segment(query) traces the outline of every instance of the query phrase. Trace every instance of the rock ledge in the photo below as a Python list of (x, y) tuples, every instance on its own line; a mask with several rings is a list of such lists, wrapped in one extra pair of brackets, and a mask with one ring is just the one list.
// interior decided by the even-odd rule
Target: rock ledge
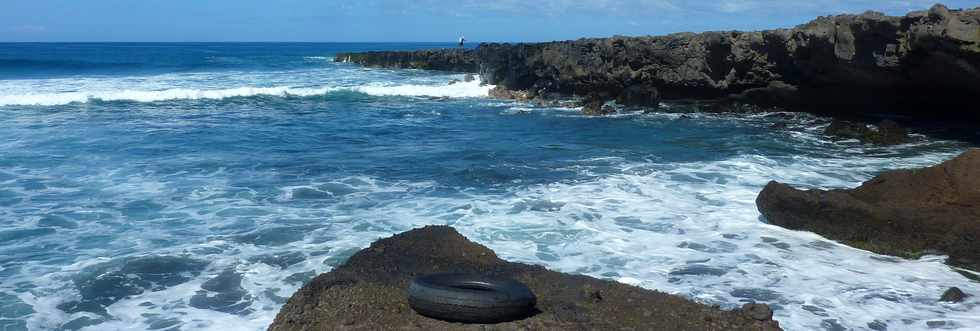
[(892, 171), (881, 174), (857, 188), (848, 190), (797, 190), (785, 184), (770, 182), (759, 195), (756, 202), (760, 211), (770, 223), (792, 229), (811, 231), (856, 247), (880, 253), (913, 258), (926, 253), (944, 253), (949, 255), (949, 264), (974, 270), (980, 270), (980, 184), (980, 149), (972, 149), (953, 159), (936, 166), (921, 169)]
[[(747, 305), (745, 309), (726, 311), (693, 302), (683, 298), (610, 281), (549, 271), (542, 267), (509, 262), (499, 259), (492, 250), (469, 241), (452, 228), (443, 226), (432, 226), (400, 234), (376, 242), (356, 254), (345, 264), (316, 278), (292, 296), (280, 312), (269, 330), (539, 330), (780, 330), (778, 323), (771, 319), (772, 311), (764, 305)], [(528, 285), (537, 295), (539, 313), (525, 320), (493, 325), (473, 325), (449, 323), (422, 317), (409, 308), (405, 290), (414, 276), (439, 272), (480, 273), (517, 279)]]
[(428, 69), (479, 72), (483, 82), (527, 95), (530, 99), (557, 94), (577, 96), (602, 102), (615, 100), (626, 106), (656, 107), (661, 100), (714, 100), (765, 107), (778, 106), (831, 115), (868, 116), (879, 113), (921, 118), (959, 118), (980, 119), (975, 97), (980, 91), (980, 9), (951, 10), (940, 4), (926, 11), (916, 11), (903, 16), (890, 16), (870, 11), (860, 15), (842, 15), (822, 17), (792, 28), (752, 32), (722, 31), (698, 33), (678, 33), (664, 36), (595, 38), (543, 43), (482, 44), (475, 50), (447, 50), (400, 52), (345, 53), (336, 55), (336, 60), (376, 67)]

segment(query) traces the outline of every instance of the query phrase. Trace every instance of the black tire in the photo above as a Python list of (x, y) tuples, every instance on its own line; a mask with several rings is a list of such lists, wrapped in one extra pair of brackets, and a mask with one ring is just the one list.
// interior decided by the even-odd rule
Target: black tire
[(410, 306), (417, 312), (428, 317), (451, 322), (489, 324), (519, 320), (528, 317), (533, 313), (537, 298), (526, 285), (513, 280), (461, 274), (437, 274), (418, 277), (413, 280), (408, 290)]

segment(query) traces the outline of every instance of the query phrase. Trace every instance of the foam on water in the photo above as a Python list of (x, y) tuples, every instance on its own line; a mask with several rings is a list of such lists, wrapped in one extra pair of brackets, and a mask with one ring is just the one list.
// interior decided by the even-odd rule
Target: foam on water
[[(621, 174), (588, 183), (547, 185), (493, 199), (494, 203), (471, 202), (477, 208), (491, 211), (484, 215), (456, 222), (466, 234), (487, 243), (505, 258), (550, 265), (563, 271), (583, 273), (683, 295), (732, 308), (749, 301), (766, 302), (777, 306), (776, 317), (787, 330), (818, 329), (826, 325), (840, 325), (848, 328), (867, 329), (870, 323), (885, 323), (895, 328), (925, 329), (927, 321), (940, 321), (969, 328), (980, 326), (977, 300), (957, 307), (936, 302), (939, 295), (950, 286), (964, 286), (976, 292), (980, 287), (942, 264), (942, 257), (928, 257), (915, 262), (885, 257), (836, 244), (811, 233), (791, 231), (761, 223), (754, 202), (760, 188), (770, 179), (822, 187), (850, 186), (866, 177), (858, 175), (843, 179), (826, 173), (843, 165), (874, 168), (890, 165), (840, 160), (802, 159), (785, 165), (763, 157), (740, 157), (730, 160), (684, 164), (622, 164)], [(506, 212), (508, 207), (530, 202), (562, 207), (515, 214)], [(929, 164), (948, 155), (930, 155), (922, 158), (885, 161), (906, 166)]]
[[(344, 64), (325, 63), (326, 68), (295, 70), (174, 73), (157, 75), (0, 80), (0, 114), (5, 120), (0, 155), (0, 329), (167, 330), (262, 330), (269, 325), (287, 298), (314, 275), (328, 271), (374, 240), (427, 224), (449, 224), (504, 258), (634, 284), (732, 308), (748, 301), (768, 302), (776, 308), (776, 318), (787, 330), (875, 329), (980, 328), (980, 300), (975, 295), (962, 304), (938, 303), (939, 294), (952, 285), (977, 295), (980, 286), (948, 268), (937, 255), (909, 261), (850, 248), (812, 234), (764, 224), (753, 201), (769, 179), (812, 188), (853, 187), (884, 170), (932, 165), (957, 155), (965, 146), (918, 136), (913, 143), (894, 147), (871, 147), (852, 142), (830, 142), (820, 134), (828, 120), (799, 114), (629, 114), (600, 118), (586, 117), (575, 109), (549, 108), (483, 99), (490, 87), (474, 82), (448, 84), (463, 75), (364, 69)], [(332, 100), (256, 98), (254, 104), (206, 102), (232, 97), (329, 95), (348, 91), (377, 97)], [(789, 124), (787, 131), (770, 130), (774, 117)], [(113, 110), (79, 113), (75, 109)], [(306, 61), (328, 61), (311, 55)]]
[(460, 82), (448, 85), (369, 85), (350, 88), (355, 91), (378, 96), (425, 96), (438, 97), (463, 98), (488, 97), (489, 91), (495, 86), (489, 85), (481, 85), (478, 76), (477, 79), (470, 82)]
[[(233, 186), (221, 173), (184, 176), (200, 183), (185, 201), (168, 201), (154, 220), (125, 232), (142, 232), (130, 256), (186, 256), (209, 261), (205, 271), (176, 286), (129, 296), (107, 306), (112, 319), (86, 328), (132, 330), (169, 325), (192, 329), (260, 330), (269, 324), (286, 298), (312, 275), (329, 270), (351, 253), (378, 238), (426, 224), (449, 224), (510, 260), (542, 264), (558, 270), (608, 278), (732, 308), (748, 301), (768, 302), (776, 307), (776, 317), (787, 330), (850, 328), (865, 329), (877, 322), (892, 329), (923, 329), (931, 322), (968, 329), (980, 327), (980, 300), (974, 298), (957, 305), (938, 303), (936, 299), (949, 285), (980, 294), (980, 286), (945, 267), (940, 256), (911, 261), (882, 256), (837, 244), (811, 233), (791, 231), (761, 223), (753, 202), (760, 188), (771, 179), (809, 187), (850, 187), (883, 169), (927, 166), (955, 156), (957, 149), (906, 156), (887, 156), (915, 146), (903, 146), (871, 158), (858, 146), (838, 158), (794, 157), (785, 161), (750, 154), (723, 160), (681, 163), (633, 162), (607, 157), (581, 160), (573, 171), (590, 173), (613, 166), (609, 173), (584, 182), (532, 185), (494, 194), (464, 191), (452, 197), (431, 196), (435, 182), (389, 182), (376, 178), (359, 176), (326, 181), (312, 176), (306, 185), (281, 187), (273, 205), (259, 204), (250, 193)], [(66, 313), (59, 306), (82, 297), (71, 280), (90, 267), (120, 259), (96, 258), (62, 267), (29, 264), (6, 284), (29, 281), (37, 288), (16, 295), (36, 311), (25, 320), (31, 329), (50, 329), (80, 318), (103, 319), (98, 314), (87, 312)], [(238, 275), (241, 292), (232, 301), (245, 305), (225, 312), (188, 305), (186, 299), (202, 295), (205, 283), (227, 272)], [(150, 242), (168, 238), (166, 222), (170, 213), (189, 213), (200, 222), (185, 225), (184, 231), (213, 232), (209, 240), (195, 243), (174, 242), (171, 248), (138, 248)], [(170, 175), (149, 174), (124, 181), (142, 188), (109, 186), (135, 199), (169, 195), (180, 186)], [(259, 225), (248, 233), (223, 235), (220, 230), (246, 220)], [(83, 237), (109, 229), (99, 225), (75, 230), (71, 236)], [(111, 174), (104, 178), (86, 178), (89, 183), (117, 183), (126, 174)], [(28, 200), (45, 192), (17, 191)], [(203, 293), (212, 298), (223, 293)], [(306, 205), (308, 201), (329, 203)]]
[(235, 97), (266, 96), (311, 96), (320, 95), (337, 90), (337, 88), (301, 88), (279, 87), (242, 87), (237, 88), (214, 90), (172, 89), (155, 91), (121, 90), (89, 92), (72, 92), (49, 94), (0, 95), (0, 105), (28, 105), (45, 106), (64, 105), (77, 102), (82, 103), (95, 100), (102, 101), (122, 101), (153, 102), (171, 100), (202, 99), (222, 99)]
[[(462, 80), (463, 75), (447, 75), (440, 77), (427, 77), (423, 79), (391, 81), (351, 81), (336, 75), (340, 70), (324, 71), (312, 71), (269, 73), (241, 73), (236, 75), (224, 73), (171, 74), (145, 77), (15, 80), (0, 81), (0, 106), (53, 106), (94, 101), (120, 101), (153, 102), (178, 100), (224, 99), (228, 98), (261, 96), (302, 97), (317, 96), (339, 91), (350, 91), (376, 96), (400, 96), (423, 97), (466, 98), (487, 97), (492, 85), (481, 85), (478, 78), (470, 82), (448, 83), (452, 79)], [(327, 81), (326, 85), (309, 85), (311, 81)], [(296, 84), (292, 85), (257, 86), (256, 82), (267, 84)]]

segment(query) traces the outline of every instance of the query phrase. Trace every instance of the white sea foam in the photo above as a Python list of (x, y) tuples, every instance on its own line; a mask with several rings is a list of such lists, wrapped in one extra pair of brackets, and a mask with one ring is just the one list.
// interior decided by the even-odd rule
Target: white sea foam
[[(190, 211), (209, 228), (185, 229), (207, 233), (213, 228), (235, 225), (238, 218), (258, 220), (260, 230), (285, 227), (284, 220), (314, 220), (300, 240), (273, 247), (216, 237), (211, 241), (152, 251), (156, 255), (179, 255), (208, 250), (220, 253), (195, 257), (210, 261), (209, 269), (188, 283), (126, 298), (108, 307), (114, 319), (87, 329), (146, 329), (153, 313), (192, 329), (220, 329), (261, 330), (272, 321), (283, 300), (299, 287), (285, 280), (294, 273), (327, 271), (338, 261), (377, 238), (427, 224), (451, 224), (473, 240), (489, 246), (506, 259), (546, 265), (558, 270), (601, 277), (681, 295), (731, 308), (751, 299), (777, 305), (776, 318), (788, 330), (813, 330), (836, 325), (860, 330), (877, 321), (888, 324), (890, 329), (924, 329), (928, 321), (940, 321), (966, 329), (980, 327), (980, 302), (975, 297), (955, 306), (936, 302), (944, 289), (955, 285), (971, 293), (980, 293), (980, 286), (955, 273), (936, 256), (914, 261), (886, 257), (837, 244), (811, 233), (792, 231), (761, 223), (753, 202), (761, 186), (772, 179), (813, 187), (850, 187), (883, 169), (923, 166), (937, 163), (954, 155), (955, 150), (905, 157), (832, 159), (799, 157), (787, 162), (749, 154), (724, 160), (683, 163), (631, 163), (609, 158), (582, 160), (578, 171), (588, 171), (591, 164), (619, 163), (614, 173), (583, 183), (557, 183), (516, 188), (501, 194), (463, 193), (450, 198), (423, 195), (435, 182), (389, 182), (362, 176), (320, 182), (312, 177), (308, 185), (282, 187), (275, 210), (255, 205), (252, 195), (228, 184), (225, 174), (200, 174), (184, 180), (204, 180), (201, 191), (168, 203), (167, 211)], [(38, 289), (19, 296), (37, 311), (26, 320), (33, 329), (55, 328), (66, 321), (91, 314), (66, 314), (56, 306), (79, 295), (67, 280), (87, 266), (110, 260), (91, 259), (55, 270), (38, 264), (23, 272)], [(231, 267), (242, 275), (242, 286), (251, 296), (251, 314), (235, 315), (175, 304), (199, 292), (201, 284)], [(257, 256), (303, 252), (306, 259), (281, 269), (253, 259)], [(156, 187), (145, 198), (173, 193), (175, 182), (159, 188), (162, 177), (138, 177)], [(168, 237), (149, 223), (140, 225), (140, 240), (151, 241)], [(304, 199), (336, 199), (335, 204), (310, 208), (289, 204)], [(105, 178), (87, 178), (91, 184), (115, 182), (121, 174), (110, 174)], [(98, 225), (76, 231), (74, 235), (111, 230)], [(202, 208), (202, 204), (219, 203), (223, 208)], [(126, 195), (140, 192), (128, 189)]]
[(432, 97), (465, 98), (487, 97), (489, 92), (494, 86), (490, 85), (481, 85), (478, 79), (470, 82), (461, 82), (449, 85), (369, 85), (353, 87), (352, 90), (376, 96), (409, 96)]
[[(231, 77), (214, 74), (171, 77), (167, 76), (142, 78), (125, 77), (121, 78), (67, 80), (63, 79), (0, 81), (0, 106), (52, 106), (95, 101), (118, 101), (155, 102), (175, 100), (219, 99), (260, 96), (304, 97), (321, 95), (339, 91), (351, 91), (376, 96), (392, 96), (466, 98), (486, 97), (493, 86), (481, 85), (479, 80), (449, 84), (449, 79), (457, 76), (443, 76), (440, 80), (410, 81), (402, 80), (398, 82), (354, 84), (343, 80), (336, 81), (336, 85), (308, 86), (285, 85), (281, 86), (250, 86), (256, 81), (269, 81), (270, 77), (260, 76), (251, 81), (247, 74), (224, 83)], [(242, 84), (229, 88), (228, 84)], [(279, 73), (283, 77), (289, 73)], [(282, 83), (291, 83), (286, 80)]]
[[(261, 186), (282, 181), (284, 174), (274, 171), (222, 169), (198, 173), (155, 173), (137, 165), (120, 164), (108, 171), (74, 179), (21, 167), (0, 168), (4, 203), (0, 205), (0, 224), (8, 229), (35, 228), (41, 217), (21, 217), (25, 208), (48, 208), (44, 200), (88, 190), (99, 192), (95, 203), (73, 204), (57, 212), (86, 220), (83, 227), (59, 230), (41, 240), (10, 244), (20, 250), (37, 243), (57, 243), (72, 251), (66, 266), (55, 258), (0, 266), (6, 276), (0, 288), (35, 309), (25, 320), (32, 330), (56, 329), (79, 317), (99, 318), (92, 313), (67, 313), (58, 305), (80, 298), (72, 279), (88, 266), (133, 256), (186, 256), (210, 262), (207, 269), (183, 284), (127, 297), (107, 307), (113, 318), (86, 330), (143, 330), (159, 319), (173, 319), (182, 329), (261, 330), (269, 325), (284, 301), (301, 285), (288, 279), (297, 274), (326, 272), (355, 251), (382, 237), (427, 224), (448, 224), (507, 259), (544, 265), (555, 270), (598, 276), (734, 308), (751, 299), (776, 305), (776, 319), (788, 330), (809, 330), (842, 327), (866, 331), (875, 320), (889, 325), (889, 330), (926, 329), (929, 321), (963, 329), (980, 329), (980, 298), (973, 297), (960, 304), (937, 303), (938, 296), (951, 285), (976, 295), (980, 288), (942, 263), (942, 256), (911, 261), (882, 256), (840, 245), (811, 233), (791, 231), (762, 223), (753, 200), (769, 179), (805, 187), (852, 187), (885, 169), (917, 167), (939, 163), (961, 151), (932, 141), (887, 148), (828, 142), (819, 135), (822, 123), (805, 118), (796, 120), (785, 138), (808, 152), (780, 158), (750, 154), (696, 162), (635, 162), (613, 157), (583, 159), (563, 171), (578, 172), (590, 180), (513, 187), (505, 192), (488, 193), (466, 189), (449, 197), (431, 194), (437, 183), (425, 181), (395, 181), (369, 176), (334, 178), (332, 174), (312, 175), (265, 192), (235, 181), (239, 177)], [(367, 81), (318, 73), (240, 74), (194, 74), (152, 78), (51, 80), (23, 84), (0, 81), (0, 96), (50, 94), (54, 104), (91, 101), (91, 96), (119, 100), (152, 101), (261, 95), (316, 95), (341, 90), (384, 96), (482, 97), (489, 88), (473, 82), (447, 85), (454, 76), (392, 78), (390, 72), (358, 71), (362, 75), (377, 75)], [(248, 313), (237, 315), (187, 305), (206, 281), (230, 269), (242, 275), (241, 287), (249, 294)], [(713, 124), (737, 121), (768, 127), (763, 118), (702, 114), (651, 114), (633, 116), (635, 121), (700, 121)], [(274, 233), (293, 228), (301, 234), (270, 246), (255, 243), (257, 237), (241, 238), (241, 231)], [(133, 215), (135, 222), (117, 208), (133, 201), (153, 201), (162, 206), (159, 215)], [(487, 100), (494, 107), (517, 112), (532, 110), (556, 116), (580, 116), (572, 110), (528, 108), (513, 103)], [(279, 264), (265, 255), (302, 253), (302, 261)], [(42, 180), (46, 188), (24, 190), (18, 183)], [(247, 87), (254, 81), (271, 81), (279, 87)], [(304, 87), (303, 81), (315, 81), (324, 87)], [(94, 238), (95, 246), (78, 238)], [(32, 99), (22, 104), (42, 104)]]
[(172, 100), (201, 99), (222, 99), (236, 97), (245, 97), (265, 95), (270, 96), (308, 96), (321, 95), (338, 89), (336, 88), (301, 88), (279, 87), (241, 87), (239, 88), (209, 90), (175, 89), (152, 91), (129, 90), (113, 91), (74, 92), (43, 94), (5, 95), (0, 96), (0, 105), (29, 105), (44, 106), (63, 105), (78, 102), (87, 102), (95, 100), (104, 101), (120, 101), (153, 102)]

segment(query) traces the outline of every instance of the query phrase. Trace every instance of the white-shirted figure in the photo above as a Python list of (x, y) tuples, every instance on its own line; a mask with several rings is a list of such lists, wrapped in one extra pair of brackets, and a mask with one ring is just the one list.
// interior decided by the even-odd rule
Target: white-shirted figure
[(466, 41), (465, 36), (461, 35), (459, 39), (459, 47), (462, 48), (464, 47), (465, 39)]

